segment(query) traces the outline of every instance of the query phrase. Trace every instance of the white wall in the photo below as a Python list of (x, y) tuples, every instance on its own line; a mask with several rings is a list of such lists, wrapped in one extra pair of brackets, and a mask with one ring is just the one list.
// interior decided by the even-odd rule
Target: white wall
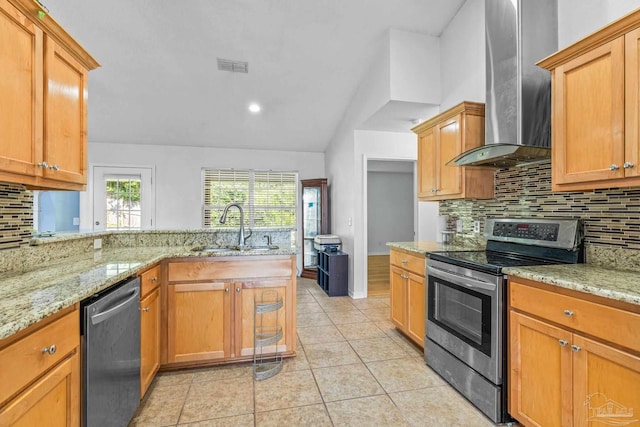
[[(416, 134), (408, 133), (355, 130), (353, 166), (354, 173), (353, 182), (353, 198), (352, 202), (354, 206), (353, 227), (354, 231), (353, 250), (350, 254), (353, 264), (353, 280), (350, 284), (350, 294), (355, 298), (364, 298), (367, 294), (367, 237), (367, 164), (369, 160), (397, 160), (416, 161), (417, 155)], [(416, 195), (415, 182), (413, 188), (413, 199), (412, 206), (414, 210), (418, 207)], [(414, 213), (414, 217), (420, 217), (420, 213)], [(414, 226), (419, 230), (421, 223)]]
[(442, 99), (440, 105), (440, 111), (444, 111), (465, 100), (480, 102), (485, 102), (485, 61), (484, 0), (467, 0), (443, 32), (440, 41), (441, 65)]
[(392, 241), (414, 241), (414, 180), (413, 173), (375, 172), (369, 171), (367, 178), (367, 232), (368, 240), (367, 255), (384, 255), (389, 254), (389, 249), (386, 243)]
[[(92, 164), (115, 165), (155, 166), (156, 210), (156, 229), (195, 229), (202, 228), (202, 217), (201, 212), (202, 194), (201, 167), (251, 169), (292, 170), (299, 172), (299, 179), (323, 178), (325, 172), (324, 153), (224, 149), (193, 147), (124, 144), (90, 143), (88, 150), (88, 161), (90, 168)], [(81, 193), (81, 229), (92, 229), (92, 220), (91, 177), (89, 177), (88, 191)], [(299, 224), (302, 212), (298, 212)]]
[(559, 48), (561, 49), (575, 42), (617, 19), (640, 7), (640, 0), (558, 0), (558, 14), (559, 28), (558, 32), (559, 44)]
[(401, 100), (405, 102), (415, 102), (431, 104), (439, 104), (441, 97), (440, 74), (440, 38), (424, 34), (391, 29), (389, 34), (390, 40), (390, 48), (389, 52), (390, 60), (390, 100)]

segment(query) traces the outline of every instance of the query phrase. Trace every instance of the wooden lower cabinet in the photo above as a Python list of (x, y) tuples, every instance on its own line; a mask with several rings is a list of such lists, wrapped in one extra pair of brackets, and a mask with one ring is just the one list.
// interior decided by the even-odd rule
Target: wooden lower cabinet
[(140, 301), (141, 331), (141, 398), (144, 396), (160, 365), (160, 325), (161, 321), (160, 288), (158, 287)]
[(76, 306), (65, 309), (32, 326), (13, 337), (0, 341), (0, 426), (80, 426), (80, 399), (79, 312)]
[(168, 289), (168, 362), (173, 363), (220, 359), (228, 359), (231, 355), (230, 347), (231, 335), (230, 323), (231, 307), (231, 289), (232, 284), (223, 282), (214, 282), (210, 283), (185, 283), (169, 284)]
[(43, 377), (12, 401), (0, 413), (0, 425), (5, 426), (23, 427), (44, 426), (80, 426), (79, 415), (80, 408), (79, 383), (80, 370), (79, 363), (79, 354), (75, 353), (51, 370)]
[[(283, 338), (277, 343), (279, 352), (286, 351), (287, 334), (293, 334), (293, 331), (287, 331), (286, 324), (287, 289), (288, 283), (284, 280), (266, 280), (260, 281), (245, 282), (236, 286), (235, 315), (235, 355), (242, 356), (253, 356), (254, 348), (254, 309), (255, 301), (260, 301), (262, 297), (263, 291), (278, 292), (278, 297), (284, 298), (284, 305), (285, 309), (267, 313), (262, 315), (262, 324), (266, 326), (278, 324), (283, 327)], [(262, 348), (265, 353), (271, 353), (276, 351), (275, 346)]]
[[(511, 288), (509, 322), (509, 413), (525, 426), (568, 426), (633, 425), (638, 419), (637, 410), (640, 406), (640, 350), (632, 338), (628, 340), (629, 348), (623, 348), (610, 342), (618, 340), (619, 330), (637, 327), (640, 317), (637, 313), (627, 312), (602, 305), (603, 314), (597, 311), (599, 304), (591, 303), (561, 295), (554, 297), (553, 292), (532, 288), (531, 292), (517, 277), (509, 283)], [(548, 319), (541, 317), (541, 312), (553, 309), (559, 299), (567, 307), (559, 314), (564, 317)], [(602, 327), (610, 331), (610, 336), (586, 337), (594, 332), (591, 322), (595, 325), (603, 323)], [(628, 318), (622, 320), (623, 324), (607, 323), (611, 309)]]
[(291, 256), (258, 256), (254, 257), (237, 257), (171, 261), (168, 265), (167, 304), (167, 364), (201, 364), (207, 362), (238, 360), (249, 360), (253, 357), (254, 335), (254, 302), (265, 291), (276, 291), (284, 300), (284, 309), (264, 316), (263, 321), (267, 323), (273, 320), (269, 316), (279, 316), (278, 323), (283, 329), (283, 337), (278, 343), (278, 350), (286, 355), (295, 355), (295, 258)]
[(397, 251), (392, 249), (390, 259), (390, 291), (391, 319), (397, 328), (417, 344), (424, 348), (425, 328), (425, 301), (426, 293), (424, 272), (425, 264), (425, 256), (413, 255)]

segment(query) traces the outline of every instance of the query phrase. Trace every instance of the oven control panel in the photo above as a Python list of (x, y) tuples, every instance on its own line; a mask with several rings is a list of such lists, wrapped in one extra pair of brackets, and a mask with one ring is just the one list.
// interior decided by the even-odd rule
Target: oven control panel
[(583, 238), (582, 222), (578, 219), (571, 219), (517, 218), (488, 218), (485, 223), (485, 237), (489, 240), (504, 242), (521, 243), (521, 244), (569, 249), (577, 248)]
[(512, 237), (524, 239), (548, 241), (557, 241), (559, 229), (559, 224), (548, 223), (510, 222), (498, 222), (494, 224), (492, 236), (497, 237)]

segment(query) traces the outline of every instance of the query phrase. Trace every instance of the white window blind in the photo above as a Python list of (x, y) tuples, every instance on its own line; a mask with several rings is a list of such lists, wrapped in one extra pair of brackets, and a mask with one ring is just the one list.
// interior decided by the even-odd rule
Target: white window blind
[(230, 203), (237, 203), (241, 205), (245, 213), (245, 226), (252, 227), (279, 227), (296, 228), (297, 172), (281, 172), (254, 170), (216, 169), (203, 169), (203, 227), (238, 227), (240, 216), (238, 210), (233, 208), (229, 211), (226, 224), (220, 224), (219, 219), (225, 206)]

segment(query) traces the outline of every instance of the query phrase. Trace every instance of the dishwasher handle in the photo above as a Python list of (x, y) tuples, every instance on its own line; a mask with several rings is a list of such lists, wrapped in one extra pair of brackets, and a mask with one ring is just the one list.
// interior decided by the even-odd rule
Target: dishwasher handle
[(94, 325), (98, 324), (114, 316), (126, 308), (126, 306), (133, 302), (137, 300), (140, 293), (140, 288), (136, 286), (129, 294), (127, 299), (121, 303), (104, 311), (98, 313), (91, 316), (91, 323)]

